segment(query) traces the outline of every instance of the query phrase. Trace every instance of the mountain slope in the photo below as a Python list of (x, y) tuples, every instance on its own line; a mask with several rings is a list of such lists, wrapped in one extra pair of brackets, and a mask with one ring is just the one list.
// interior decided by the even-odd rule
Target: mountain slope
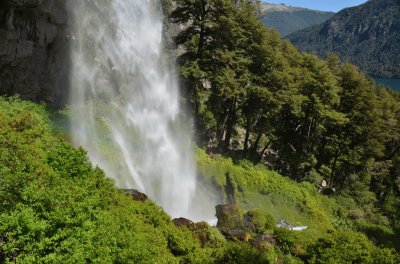
[(288, 6), (284, 4), (276, 4), (262, 3), (261, 9), (263, 17), (261, 19), (266, 26), (274, 28), (284, 36), (299, 30), (322, 23), (327, 20), (335, 14), (332, 12), (328, 12), (313, 10), (297, 7)]
[(398, 51), (400, 50), (400, 20), (398, 19), (400, 14), (400, 2), (397, 0), (371, 0), (364, 4), (356, 7), (342, 10), (323, 24), (299, 31), (288, 36), (293, 44), (303, 51), (314, 52), (323, 58), (329, 50), (338, 54), (342, 60), (347, 60), (355, 64), (370, 75), (374, 77), (396, 78), (400, 78), (400, 55)]

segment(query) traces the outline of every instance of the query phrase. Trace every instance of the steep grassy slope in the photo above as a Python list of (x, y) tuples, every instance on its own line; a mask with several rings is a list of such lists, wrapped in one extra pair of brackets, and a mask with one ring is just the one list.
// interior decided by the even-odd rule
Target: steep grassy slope
[[(306, 230), (299, 232), (293, 232), (288, 235), (290, 242), (290, 253), (312, 263), (345, 263), (346, 254), (358, 254), (356, 248), (366, 246), (367, 250), (362, 254), (379, 254), (366, 238), (365, 234), (379, 245), (391, 248), (398, 248), (398, 235), (388, 227), (375, 225), (365, 220), (360, 221), (355, 219), (351, 212), (354, 208), (350, 197), (339, 194), (332, 196), (322, 195), (315, 186), (307, 182), (297, 183), (272, 171), (261, 165), (255, 166), (246, 160), (235, 163), (230, 159), (217, 154), (209, 155), (199, 148), (196, 154), (200, 174), (204, 182), (209, 184), (209, 188), (214, 188), (216, 192), (221, 194), (221, 199), (229, 200), (228, 195), (233, 192), (237, 204), (247, 210), (261, 210), (272, 216), (275, 222), (283, 219), (293, 225), (308, 226)], [(342, 237), (353, 248), (348, 251), (329, 252), (331, 245), (333, 250), (338, 250)], [(320, 247), (321, 253), (320, 257), (326, 257), (331, 260), (324, 262), (317, 260), (312, 260), (315, 247)], [(385, 263), (391, 263), (396, 257), (393, 251), (386, 248), (388, 258)], [(346, 237), (341, 236), (345, 233), (352, 234)], [(324, 244), (326, 240), (333, 240), (327, 244)], [(362, 263), (370, 263), (371, 258)], [(279, 237), (278, 232), (273, 234)]]
[(231, 159), (226, 159), (219, 155), (209, 156), (199, 149), (196, 155), (200, 172), (206, 182), (213, 183), (217, 188), (217, 192), (222, 193), (225, 199), (228, 178), (233, 179), (234, 193), (237, 203), (243, 208), (247, 210), (260, 209), (266, 212), (274, 218), (275, 223), (282, 219), (287, 220), (290, 224), (310, 227), (305, 231), (293, 234), (296, 238), (296, 244), (303, 248), (310, 244), (314, 243), (318, 238), (322, 237), (329, 231), (348, 224), (348, 220), (346, 212), (336, 201), (320, 194), (316, 188), (310, 184), (305, 182), (298, 184), (262, 166), (254, 166), (250, 163), (243, 161), (235, 165)]
[(219, 189), (223, 191), (227, 183), (227, 174), (233, 178), (235, 187), (235, 196), (239, 204), (245, 209), (262, 208), (272, 215), (276, 220), (285, 219), (294, 224), (301, 225), (308, 225), (313, 229), (327, 230), (336, 225), (342, 215), (342, 210), (335, 200), (322, 195), (318, 191), (314, 186), (309, 183), (305, 182), (298, 184), (272, 171), (261, 165), (255, 166), (248, 162), (243, 161), (236, 165), (231, 160), (218, 155), (209, 156), (202, 150), (198, 150), (197, 155), (197, 159), (200, 172), (207, 181), (215, 183)]

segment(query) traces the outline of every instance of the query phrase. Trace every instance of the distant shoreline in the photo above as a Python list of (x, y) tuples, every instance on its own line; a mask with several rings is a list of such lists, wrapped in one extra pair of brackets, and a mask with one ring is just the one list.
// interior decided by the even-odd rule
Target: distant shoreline
[(395, 91), (400, 92), (400, 79), (395, 79), (377, 78), (373, 78), (377, 84), (381, 84), (385, 86), (394, 90)]

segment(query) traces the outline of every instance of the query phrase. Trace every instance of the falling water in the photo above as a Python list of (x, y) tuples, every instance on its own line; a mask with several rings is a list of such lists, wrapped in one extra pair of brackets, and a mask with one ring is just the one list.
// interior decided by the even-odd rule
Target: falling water
[(170, 64), (163, 50), (162, 39), (163, 25), (157, 1), (147, 0), (70, 0), (69, 5), (73, 23), (70, 39), (72, 43), (71, 56), (72, 61), (70, 106), (71, 110), (71, 127), (74, 143), (82, 146), (86, 149), (91, 160), (105, 170), (107, 175), (115, 180), (117, 185), (122, 188), (136, 188), (147, 194), (158, 203), (173, 217), (179, 216), (197, 218), (191, 210), (195, 199), (196, 177), (188, 126), (180, 112), (178, 87)]

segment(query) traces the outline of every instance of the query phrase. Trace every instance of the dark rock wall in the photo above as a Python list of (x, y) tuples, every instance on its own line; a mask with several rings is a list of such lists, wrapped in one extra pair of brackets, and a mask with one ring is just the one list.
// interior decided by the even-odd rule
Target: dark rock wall
[[(86, 1), (84, 0), (0, 0), (0, 95), (18, 95), (22, 98), (38, 102), (42, 101), (55, 107), (62, 107), (68, 102), (69, 80), (68, 76), (70, 67), (69, 50), (72, 39), (69, 26), (70, 22), (67, 15), (66, 6), (74, 6), (74, 1)], [(171, 61), (175, 61), (176, 51), (173, 42), (173, 36), (182, 29), (165, 21), (165, 28), (164, 37), (165, 43), (170, 52), (169, 54)], [(167, 14), (171, 4), (169, 0), (163, 0), (163, 11)]]
[(66, 13), (64, 8), (65, 0), (1, 0), (0, 7), (0, 95), (10, 95), (19, 94), (21, 98), (36, 101), (43, 101), (55, 106), (61, 106), (66, 102), (68, 95), (68, 72), (69, 68), (68, 47), (69, 38)]

